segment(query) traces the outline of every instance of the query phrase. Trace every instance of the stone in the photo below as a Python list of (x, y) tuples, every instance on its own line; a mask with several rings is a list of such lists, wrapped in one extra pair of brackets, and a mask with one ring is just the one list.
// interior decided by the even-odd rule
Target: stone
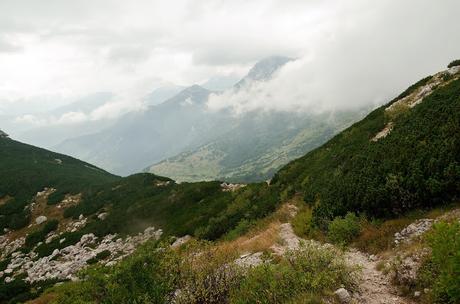
[(98, 219), (103, 220), (105, 220), (107, 218), (108, 214), (107, 212), (102, 212), (104, 213), (100, 213), (98, 216)]
[(414, 297), (417, 298), (421, 296), (421, 292), (419, 291), (415, 291), (414, 293)]
[(249, 254), (251, 253), (241, 255), (234, 263), (239, 266), (243, 268), (249, 268), (257, 266), (262, 264), (263, 262), (262, 257), (263, 253), (261, 252), (255, 252), (257, 253)]
[(192, 237), (189, 235), (187, 235), (177, 239), (171, 246), (173, 248), (178, 248), (182, 246), (184, 244), (191, 240)]
[(7, 274), (11, 274), (13, 271), (13, 269), (9, 268), (8, 268), (4, 270), (4, 273)]
[(337, 297), (340, 303), (344, 303), (344, 304), (352, 302), (351, 301), (351, 297), (348, 291), (344, 288), (337, 289), (334, 293)]
[(39, 225), (47, 221), (47, 217), (43, 215), (40, 215), (42, 216), (38, 216), (35, 220), (35, 222), (38, 226)]

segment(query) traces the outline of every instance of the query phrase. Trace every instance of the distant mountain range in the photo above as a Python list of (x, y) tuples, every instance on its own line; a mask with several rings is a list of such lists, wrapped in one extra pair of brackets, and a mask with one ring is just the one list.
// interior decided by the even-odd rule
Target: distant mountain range
[[(359, 111), (352, 112), (312, 114), (276, 111), (256, 111), (235, 115), (230, 108), (212, 112), (207, 106), (207, 101), (210, 94), (220, 94), (198, 85), (194, 85), (182, 90), (177, 94), (160, 104), (150, 101), (146, 104), (153, 104), (144, 111), (133, 112), (125, 115), (112, 125), (99, 132), (66, 140), (55, 146), (54, 150), (74, 156), (97, 165), (111, 172), (122, 175), (127, 175), (144, 170), (173, 178), (179, 181), (189, 181), (218, 179), (236, 181), (254, 181), (267, 179), (284, 164), (318, 146), (360, 117)], [(259, 62), (240, 81), (236, 82), (230, 90), (238, 91), (249, 87), (254, 83), (268, 81), (287, 63), (294, 59), (274, 55)], [(173, 87), (151, 94), (151, 100), (154, 96), (170, 94), (179, 87)]]

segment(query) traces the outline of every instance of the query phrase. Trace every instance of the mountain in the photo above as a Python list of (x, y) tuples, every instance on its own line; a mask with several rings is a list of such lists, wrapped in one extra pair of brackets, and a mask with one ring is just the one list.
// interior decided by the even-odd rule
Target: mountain
[(158, 161), (181, 152), (186, 149), (190, 149), (205, 143), (219, 134), (229, 125), (225, 122), (230, 118), (222, 113), (209, 114), (206, 105), (207, 97), (211, 92), (197, 85), (195, 85), (183, 90), (172, 98), (158, 105), (149, 107), (146, 110), (128, 113), (120, 118), (111, 126), (100, 132), (66, 140), (53, 148), (60, 152), (72, 155), (95, 164), (112, 172), (125, 175), (141, 171), (147, 164)]
[(313, 217), (316, 224), (323, 225), (334, 216), (343, 215), (349, 211), (364, 213), (372, 217), (385, 217), (397, 215), (416, 208), (429, 208), (458, 199), (460, 188), (460, 77), (459, 67), (453, 67), (418, 82), (388, 104), (373, 111), (365, 118), (339, 134), (324, 145), (283, 167), (272, 180), (273, 184), (289, 193), (302, 193), (306, 202), (313, 207)]
[[(171, 179), (150, 174), (137, 174), (122, 178), (110, 174), (94, 166), (76, 159), (12, 140), (1, 133), (0, 142), (0, 256), (0, 303), (19, 303), (38, 296), (47, 288), (59, 282), (77, 279), (77, 272), (94, 263), (116, 263), (134, 252), (135, 248), (148, 241), (153, 241), (162, 236), (165, 241), (171, 236), (198, 235), (204, 239), (217, 239), (235, 226), (242, 218), (255, 219), (265, 216), (274, 211), (278, 203), (276, 194), (268, 189), (266, 183), (249, 185), (240, 194), (217, 181), (177, 184)], [(249, 195), (255, 196), (250, 205), (240, 205), (240, 201)]]
[[(136, 300), (164, 303), (172, 299), (209, 303), (253, 303), (263, 299), (266, 303), (290, 301), (334, 302), (338, 298), (366, 302), (375, 298), (376, 291), (380, 299), (405, 301), (403, 292), (396, 299), (397, 284), (416, 298), (421, 296), (428, 304), (433, 298), (440, 303), (457, 301), (457, 258), (460, 209), (445, 212), (449, 205), (458, 201), (460, 190), (460, 68), (455, 67), (421, 80), (389, 103), (373, 111), (363, 119), (342, 131), (326, 143), (287, 165), (277, 172), (270, 183), (228, 184), (215, 181), (178, 184), (168, 178), (146, 173), (121, 178), (73, 158), (17, 142), (0, 132), (0, 221), (4, 229), (0, 230), (0, 303), (20, 303), (39, 296), (48, 289), (36, 303), (71, 303), (100, 301), (102, 294), (105, 300), (115, 303), (129, 303)], [(187, 106), (195, 105), (194, 95), (206, 94), (202, 88), (194, 87), (184, 94)], [(169, 246), (176, 236), (190, 235)], [(178, 249), (191, 236), (198, 239)], [(92, 264), (98, 264), (79, 275), (76, 273)], [(172, 108), (183, 102), (183, 98), (171, 103)], [(409, 272), (416, 277), (403, 276)], [(269, 128), (276, 133), (276, 125)]]
[(169, 176), (177, 181), (222, 180), (233, 182), (256, 182), (270, 179), (276, 171), (290, 161), (301, 156), (325, 142), (338, 132), (348, 126), (362, 115), (358, 112), (351, 112), (326, 113), (319, 115), (313, 115), (306, 113), (275, 112), (251, 112), (235, 118), (234, 127), (214, 140), (193, 150), (187, 151), (166, 159), (145, 169), (145, 171), (164, 176)]
[[(361, 117), (365, 109), (360, 109), (355, 111), (329, 112), (317, 114), (277, 111), (257, 111), (230, 116), (231, 128), (209, 142), (163, 160), (144, 169), (144, 171), (164, 176), (168, 176), (178, 181), (221, 180), (236, 182), (251, 182), (269, 180), (277, 170), (292, 160), (301, 156), (320, 145)], [(284, 57), (274, 56), (260, 61), (251, 69), (247, 75), (234, 86), (231, 90), (242, 90), (254, 83), (270, 80), (281, 67), (294, 59)]]
[(211, 91), (224, 91), (228, 89), (231, 89), (240, 79), (237, 77), (233, 75), (227, 75), (225, 76), (216, 76), (212, 77), (205, 82), (201, 84), (201, 86)]
[(170, 85), (166, 85), (158, 88), (154, 90), (150, 93), (145, 96), (143, 100), (146, 106), (152, 106), (160, 104), (169, 99), (173, 97), (185, 89), (184, 87), (171, 84)]
[[(160, 104), (148, 107), (145, 111), (129, 113), (118, 119), (116, 123), (100, 132), (68, 139), (53, 147), (57, 151), (68, 154), (92, 163), (117, 174), (125, 175), (141, 171), (149, 164), (156, 163), (185, 151), (190, 151), (213, 141), (233, 129), (238, 125), (242, 126), (240, 119), (236, 117), (229, 110), (215, 111), (210, 111), (206, 104), (208, 97), (212, 92), (198, 85), (194, 85), (183, 90), (173, 97)], [(251, 70), (246, 77), (241, 80), (239, 85), (248, 84), (252, 81), (261, 81), (269, 79), (276, 70), (291, 59), (282, 57), (271, 57), (256, 64)]]
[(283, 66), (287, 63), (294, 60), (294, 59), (286, 57), (280, 56), (273, 56), (264, 59), (256, 63), (254, 67), (252, 67), (246, 76), (238, 82), (233, 86), (238, 89), (250, 85), (255, 82), (259, 82), (266, 81), (272, 78), (275, 73)]
[(0, 138), (0, 197), (9, 197), (7, 203), (0, 204), (0, 229), (9, 228), (18, 228), (26, 223), (28, 211), (25, 207), (29, 204), (33, 195), (47, 187), (59, 188), (62, 192), (75, 193), (88, 186), (105, 183), (117, 180), (118, 177), (108, 173), (94, 166), (65, 155), (55, 153), (29, 145), (18, 142), (9, 138), (2, 131)]

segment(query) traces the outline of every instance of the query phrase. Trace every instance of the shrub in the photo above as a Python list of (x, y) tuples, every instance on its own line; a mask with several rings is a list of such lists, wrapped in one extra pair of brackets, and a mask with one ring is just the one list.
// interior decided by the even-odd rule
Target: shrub
[(26, 237), (25, 244), (29, 248), (33, 246), (39, 242), (44, 240), (47, 234), (57, 229), (59, 223), (58, 220), (53, 219), (49, 221), (39, 230), (31, 233)]
[(301, 298), (304, 300), (300, 303), (319, 303), (322, 298), (326, 297), (333, 291), (343, 285), (348, 289), (353, 290), (355, 286), (355, 270), (346, 265), (342, 253), (335, 250), (319, 246), (313, 243), (303, 244), (299, 250), (289, 252), (284, 260), (277, 264), (263, 264), (251, 269), (238, 288), (234, 289), (231, 294), (230, 303), (291, 303)]
[(48, 197), (47, 204), (50, 205), (54, 205), (61, 202), (65, 197), (66, 193), (66, 191), (56, 190), (55, 192), (51, 193)]
[(164, 303), (168, 301), (170, 296), (175, 289), (179, 273), (179, 261), (177, 253), (169, 249), (161, 249), (161, 244), (157, 242), (153, 243), (149, 242), (115, 267), (111, 268), (96, 265), (91, 267), (84, 271), (81, 276), (85, 279), (79, 282), (70, 283), (54, 288), (51, 292), (55, 293), (56, 297), (53, 303), (65, 304), (76, 303), (124, 303), (129, 304)]
[(433, 232), (428, 237), (428, 242), (432, 250), (432, 255), (425, 263), (418, 275), (419, 284), (423, 287), (432, 288), (432, 301), (436, 303), (460, 303), (460, 297), (460, 222), (450, 223), (440, 222), (434, 226)]
[(337, 217), (329, 223), (328, 228), (328, 236), (329, 240), (333, 242), (333, 243), (345, 245), (349, 244), (353, 239), (359, 235), (361, 229), (360, 224), (360, 219), (353, 213), (348, 212), (344, 217)]
[(455, 66), (460, 66), (460, 59), (456, 60), (455, 60), (449, 63), (448, 68), (451, 68)]
[(188, 249), (180, 267), (180, 280), (178, 288), (181, 290), (179, 296), (174, 299), (174, 303), (181, 304), (198, 304), (202, 303), (213, 304), (228, 303), (228, 298), (231, 290), (237, 287), (241, 282), (243, 275), (242, 270), (232, 263), (237, 257), (236, 252), (217, 251), (204, 243), (193, 242), (188, 244)]
[(111, 251), (109, 250), (105, 250), (100, 252), (96, 255), (96, 257), (98, 260), (102, 260), (105, 259), (111, 255)]
[(392, 219), (384, 221), (366, 221), (368, 220), (361, 221), (361, 231), (358, 237), (353, 241), (353, 245), (362, 251), (374, 254), (390, 249), (394, 243), (394, 234), (400, 231), (414, 221), (409, 218), (402, 217), (397, 219)]
[(309, 207), (304, 209), (300, 210), (293, 219), (292, 222), (293, 229), (296, 234), (297, 235), (301, 237), (308, 237), (311, 235), (312, 229), (312, 211)]

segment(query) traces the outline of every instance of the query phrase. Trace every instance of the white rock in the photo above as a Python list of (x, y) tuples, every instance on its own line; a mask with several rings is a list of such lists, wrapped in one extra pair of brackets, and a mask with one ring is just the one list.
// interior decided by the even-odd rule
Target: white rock
[(341, 304), (342, 303), (350, 303), (351, 301), (351, 297), (348, 291), (344, 288), (337, 289), (334, 293), (337, 297)]
[(47, 221), (47, 217), (43, 215), (39, 216), (35, 219), (36, 224), (39, 225)]
[(103, 220), (105, 220), (107, 218), (108, 214), (107, 212), (104, 212), (98, 215), (98, 219)]
[(414, 293), (414, 297), (418, 298), (419, 297), (421, 296), (421, 292), (419, 291), (415, 291)]
[(181, 246), (191, 240), (191, 236), (189, 235), (187, 235), (177, 239), (171, 246), (173, 248), (177, 248)]

